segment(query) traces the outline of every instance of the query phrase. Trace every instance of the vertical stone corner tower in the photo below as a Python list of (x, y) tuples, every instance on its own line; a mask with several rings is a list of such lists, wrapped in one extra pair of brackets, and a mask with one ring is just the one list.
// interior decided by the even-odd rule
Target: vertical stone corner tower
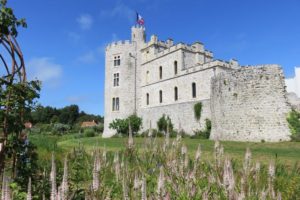
[(137, 75), (140, 69), (140, 55), (139, 51), (145, 43), (145, 31), (144, 27), (134, 26), (131, 30), (131, 41), (128, 40), (115, 42), (107, 45), (105, 53), (105, 111), (104, 128), (103, 137), (108, 137), (112, 136), (116, 132), (109, 128), (109, 123), (118, 118), (125, 118), (132, 114), (137, 112), (137, 98), (138, 92), (137, 88), (140, 82)]

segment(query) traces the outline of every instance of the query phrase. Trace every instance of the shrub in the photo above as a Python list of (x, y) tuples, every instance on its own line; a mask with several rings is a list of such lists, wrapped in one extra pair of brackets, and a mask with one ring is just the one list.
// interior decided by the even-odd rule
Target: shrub
[(196, 120), (199, 121), (201, 117), (202, 108), (202, 104), (203, 103), (199, 102), (195, 104), (194, 107), (194, 115)]
[(291, 131), (292, 134), (291, 139), (294, 141), (300, 141), (300, 113), (294, 110), (292, 110), (289, 114), (287, 118), (288, 124), (289, 122), (289, 127)]
[(211, 131), (211, 120), (207, 119), (205, 119), (205, 129), (203, 130), (198, 130), (194, 131), (194, 135), (190, 137), (193, 139), (209, 139)]
[(172, 122), (170, 118), (164, 114), (163, 115), (157, 122), (157, 126), (159, 131), (162, 131), (167, 132), (167, 128), (169, 125), (169, 128), (170, 134), (173, 130), (173, 126)]
[(85, 129), (84, 134), (85, 137), (94, 137), (95, 135), (95, 131), (92, 129)]
[(109, 128), (116, 130), (118, 134), (121, 134), (128, 135), (129, 127), (129, 120), (132, 129), (133, 135), (136, 135), (140, 129), (142, 124), (142, 118), (141, 118), (134, 114), (125, 119), (118, 119), (112, 120), (114, 121), (109, 124)]
[(53, 123), (52, 129), (52, 133), (55, 133), (62, 134), (70, 130), (71, 130), (71, 126), (69, 125), (64, 124), (60, 123), (55, 123), (54, 125)]
[(101, 123), (98, 125), (93, 127), (94, 131), (98, 133), (103, 133), (104, 127), (105, 126)]

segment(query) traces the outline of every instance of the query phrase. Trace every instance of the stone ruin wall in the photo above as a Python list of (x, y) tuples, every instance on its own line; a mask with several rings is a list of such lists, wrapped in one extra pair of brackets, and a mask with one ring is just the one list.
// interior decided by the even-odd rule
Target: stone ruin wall
[(211, 139), (242, 141), (269, 141), (273, 142), (290, 140), (290, 132), (286, 118), (291, 108), (287, 102), (283, 71), (278, 65), (266, 65), (254, 67), (245, 67), (226, 73), (222, 73), (211, 79), (211, 112), (212, 126)]

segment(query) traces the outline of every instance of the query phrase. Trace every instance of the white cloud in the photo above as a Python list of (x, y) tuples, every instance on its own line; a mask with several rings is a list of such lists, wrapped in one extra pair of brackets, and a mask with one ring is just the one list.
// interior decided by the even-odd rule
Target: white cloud
[(93, 23), (93, 19), (91, 15), (87, 14), (82, 14), (78, 19), (77, 17), (77, 22), (82, 30), (86, 30), (90, 29)]
[(69, 38), (72, 42), (73, 42), (77, 43), (80, 39), (81, 37), (78, 33), (74, 32), (69, 32), (67, 33)]
[(37, 79), (41, 81), (42, 81), (43, 85), (47, 85), (51, 87), (54, 87), (58, 85), (62, 76), (63, 73), (62, 66), (58, 64), (53, 62), (53, 59), (46, 57), (42, 57), (40, 58), (34, 58), (30, 60), (27, 64), (28, 72), (29, 79), (34, 80), (32, 79)]
[(84, 63), (92, 63), (96, 61), (96, 56), (94, 51), (90, 51), (82, 55), (78, 58), (78, 61)]
[(130, 22), (134, 22), (135, 18), (135, 11), (126, 5), (124, 4), (120, 1), (118, 1), (116, 5), (110, 10), (103, 10), (101, 11), (101, 15), (105, 17), (123, 17), (127, 18)]
[(80, 96), (69, 96), (65, 99), (71, 104), (80, 103), (86, 101), (87, 99), (87, 97), (82, 95), (78, 95)]

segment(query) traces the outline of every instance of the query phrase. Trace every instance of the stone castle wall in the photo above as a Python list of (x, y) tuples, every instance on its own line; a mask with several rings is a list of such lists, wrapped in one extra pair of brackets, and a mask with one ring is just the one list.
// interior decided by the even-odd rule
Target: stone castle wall
[(140, 115), (143, 119), (143, 131), (150, 129), (150, 120), (151, 122), (152, 128), (157, 129), (157, 121), (164, 115), (169, 116), (174, 126), (174, 130), (179, 130), (179, 126), (188, 134), (193, 134), (195, 130), (200, 129), (205, 129), (205, 120), (206, 118), (210, 119), (210, 104), (209, 100), (202, 100), (202, 112), (200, 122), (196, 121), (194, 114), (194, 104), (200, 101), (194, 102), (187, 102), (169, 105), (159, 106), (151, 108), (145, 108), (141, 109)]
[(290, 133), (286, 118), (290, 108), (287, 102), (284, 80), (284, 76), (281, 67), (274, 65), (254, 67), (243, 67), (234, 71), (226, 73), (222, 73), (213, 78), (211, 84), (211, 112), (212, 126), (211, 139), (243, 141), (282, 141), (289, 140)]

